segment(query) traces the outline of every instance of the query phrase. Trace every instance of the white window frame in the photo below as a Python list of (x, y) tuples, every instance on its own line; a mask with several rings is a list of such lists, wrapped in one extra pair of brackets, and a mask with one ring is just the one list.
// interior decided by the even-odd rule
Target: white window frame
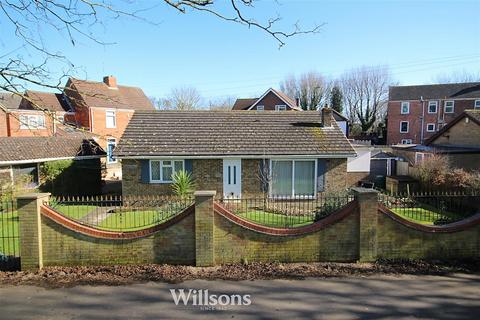
[(31, 130), (38, 129), (46, 129), (45, 115), (43, 115), (24, 114), (19, 116), (20, 128), (21, 129)]
[[(400, 121), (400, 125), (399, 129), (400, 133), (408, 133), (409, 131), (409, 121)], [(406, 131), (402, 131), (402, 123), (407, 123), (407, 129)]]
[[(113, 158), (113, 160), (111, 159), (113, 156), (109, 154), (109, 145), (113, 144), (115, 149), (117, 142), (116, 138), (107, 138), (107, 164), (111, 164), (119, 162), (118, 161), (117, 159)], [(113, 153), (113, 150), (112, 151)]]
[[(428, 106), (428, 110), (427, 110), (429, 114), (436, 114), (438, 111), (438, 101), (429, 101)], [(431, 105), (435, 105), (435, 111), (433, 112), (430, 111), (430, 107)]]
[(413, 140), (411, 139), (402, 139), (401, 142), (401, 144), (412, 144)]
[[(284, 159), (270, 159), (269, 164), (269, 181), (270, 181), (268, 185), (269, 189), (269, 198), (281, 198), (277, 196), (272, 195), (272, 184), (273, 179), (272, 175), (273, 161), (292, 161), (292, 192), (290, 196), (285, 197), (286, 199), (316, 199), (317, 195), (317, 185), (318, 171), (317, 173), (318, 167), (318, 159), (292, 159), (286, 158)], [(314, 192), (312, 196), (295, 195), (295, 162), (314, 162)], [(283, 199), (284, 197), (280, 197)]]
[(275, 105), (275, 111), (287, 111), (287, 105), (285, 104), (281, 104), (283, 105)]
[[(173, 176), (176, 172), (175, 167), (175, 162), (181, 162), (182, 164), (182, 169), (180, 170), (185, 170), (185, 160), (181, 160), (175, 159), (177, 160), (171, 159), (172, 160), (166, 159), (152, 159), (154, 160), (149, 160), (149, 179), (150, 183), (171, 183), (174, 181), (172, 180), (167, 180), (163, 179), (163, 169), (164, 165), (162, 164), (166, 161), (170, 161), (172, 165), (164, 166), (167, 167), (172, 167), (172, 174)], [(152, 176), (152, 164), (155, 163), (159, 163), (160, 177), (160, 179), (153, 179)]]
[[(435, 132), (436, 127), (435, 123), (427, 123), (426, 128), (426, 132)], [(431, 130), (429, 130), (429, 126), (433, 126), (433, 129)]]
[(474, 103), (474, 110), (479, 110), (480, 108), (480, 100), (475, 100)]
[[(105, 121), (106, 119), (105, 127), (109, 129), (116, 128), (116, 110), (106, 110), (105, 113)], [(113, 126), (110, 126), (109, 123), (108, 118), (109, 120), (109, 113), (112, 114), (113, 114)], [(110, 117), (112, 117), (111, 115)]]
[(432, 155), (431, 153), (421, 152), (416, 152), (415, 155), (415, 164), (419, 164), (425, 160), (431, 157), (432, 157)]
[[(401, 109), (400, 107), (401, 114), (409, 114), (410, 112), (410, 102), (406, 101), (402, 102), (401, 103)], [(407, 108), (407, 110), (405, 113), (403, 110), (404, 104)]]
[(257, 105), (256, 107), (256, 111), (261, 111), (259, 112), (264, 111), (264, 105)]
[[(455, 101), (453, 100), (448, 100), (444, 102), (444, 113), (449, 114), (454, 113), (454, 111)], [(452, 108), (451, 111), (447, 111), (447, 103), (451, 103), (452, 104), (451, 107)]]

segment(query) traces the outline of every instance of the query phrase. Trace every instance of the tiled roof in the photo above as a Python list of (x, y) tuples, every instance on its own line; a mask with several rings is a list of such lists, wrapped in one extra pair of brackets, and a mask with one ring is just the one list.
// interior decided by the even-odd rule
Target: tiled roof
[(86, 156), (102, 156), (106, 153), (92, 140), (87, 140), (80, 137), (0, 137), (0, 164), (12, 163), (30, 160), (36, 162), (35, 160), (45, 159), (66, 158), (72, 158)]
[(247, 109), (255, 103), (258, 99), (259, 98), (248, 98), (244, 99), (237, 99), (234, 104), (232, 108), (232, 110), (245, 110)]
[(17, 109), (20, 107), (21, 97), (18, 95), (13, 94), (9, 92), (0, 92), (0, 106), (2, 106), (7, 109)]
[(26, 98), (22, 104), (21, 108), (37, 109), (60, 112), (65, 111), (69, 111), (70, 107), (67, 102), (63, 94), (57, 93), (42, 92), (27, 90), (25, 93)]
[(120, 157), (135, 156), (242, 156), (283, 155), (336, 156), (355, 155), (355, 151), (336, 123), (331, 127), (322, 127), (320, 114), (314, 111), (266, 113), (235, 111), (157, 111), (155, 112), (135, 112), (114, 153)]
[[(434, 143), (437, 138), (441, 136), (457, 123), (461, 120), (466, 117), (470, 118), (473, 121), (480, 125), (480, 110), (467, 109), (461, 114), (451, 121), (445, 126), (440, 130), (430, 137), (425, 141), (425, 145), (430, 145)], [(468, 134), (472, 134), (470, 133), (465, 133)], [(480, 141), (479, 144), (480, 146)]]
[(410, 100), (419, 100), (422, 96), (423, 99), (466, 98), (480, 98), (480, 82), (474, 82), (470, 83), (457, 83), (447, 84), (425, 85), (403, 86), (391, 86), (389, 92), (389, 101)]
[[(145, 94), (141, 88), (128, 86), (118, 85), (117, 88), (110, 88), (105, 83), (81, 80), (73, 78), (70, 78), (65, 89), (66, 93), (72, 101), (74, 103), (71, 90), (77, 89), (82, 98), (89, 107), (114, 108), (120, 109), (143, 110), (154, 110), (154, 106)], [(72, 85), (72, 89), (68, 88)]]

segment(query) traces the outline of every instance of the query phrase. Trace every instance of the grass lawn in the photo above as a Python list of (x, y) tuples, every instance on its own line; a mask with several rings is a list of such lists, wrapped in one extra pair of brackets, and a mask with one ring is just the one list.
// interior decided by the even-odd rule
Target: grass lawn
[(18, 215), (16, 211), (5, 213), (0, 213), (0, 254), (5, 255), (12, 255), (19, 256), (19, 239), (18, 219)]
[(273, 227), (299, 227), (310, 224), (314, 221), (313, 216), (290, 216), (272, 213), (267, 212), (263, 211), (250, 211), (244, 212), (237, 213), (240, 217), (262, 225)]
[(99, 225), (100, 228), (110, 230), (114, 230), (131, 231), (140, 230), (153, 225), (166, 221), (177, 214), (173, 212), (158, 211), (154, 210), (140, 210), (138, 211), (131, 211), (119, 212), (113, 213), (101, 222)]
[(451, 219), (460, 221), (461, 217), (455, 214), (451, 213), (442, 213), (419, 207), (414, 208), (394, 208), (390, 210), (406, 219), (416, 223), (428, 225), (433, 225), (435, 221), (442, 220), (447, 220)]

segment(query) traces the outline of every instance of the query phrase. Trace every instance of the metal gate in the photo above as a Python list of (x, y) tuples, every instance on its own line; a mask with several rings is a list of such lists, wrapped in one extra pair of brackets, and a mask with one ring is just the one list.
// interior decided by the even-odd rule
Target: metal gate
[(19, 230), (19, 221), (16, 206), (16, 201), (12, 200), (7, 200), (5, 201), (0, 201), (0, 270), (2, 271), (19, 270), (20, 268)]

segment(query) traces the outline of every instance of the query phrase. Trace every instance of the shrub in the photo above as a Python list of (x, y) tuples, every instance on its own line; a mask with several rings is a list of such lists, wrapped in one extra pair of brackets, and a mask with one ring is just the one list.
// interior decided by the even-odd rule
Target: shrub
[(450, 166), (447, 158), (437, 154), (433, 154), (430, 158), (425, 159), (419, 163), (414, 166), (414, 177), (419, 180), (422, 185), (427, 186), (442, 186), (446, 181), (446, 177), (450, 170)]

